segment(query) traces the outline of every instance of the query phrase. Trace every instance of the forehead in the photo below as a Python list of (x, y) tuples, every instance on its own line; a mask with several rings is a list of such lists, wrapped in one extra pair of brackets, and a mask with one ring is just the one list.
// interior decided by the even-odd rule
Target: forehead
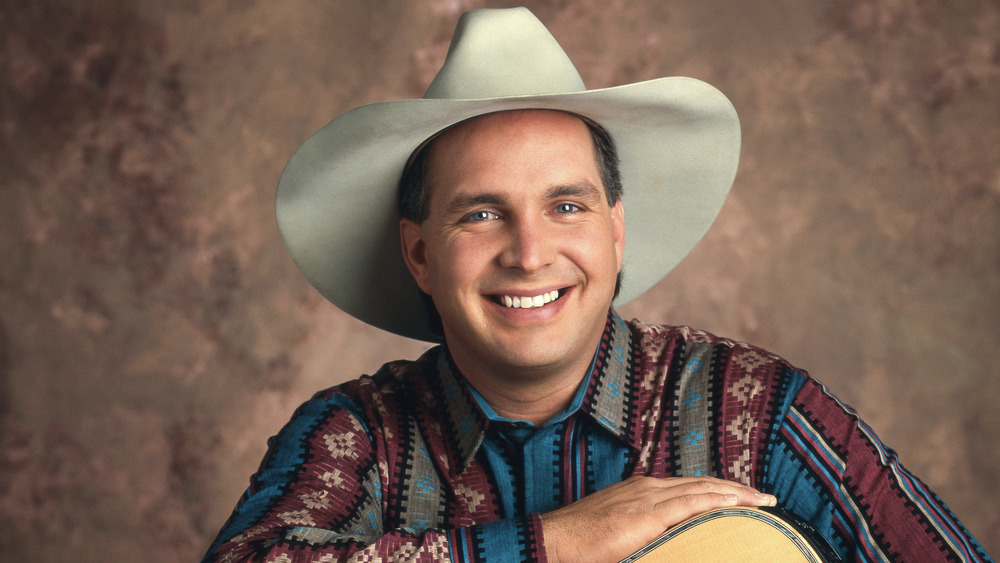
[(459, 143), (473, 139), (488, 139), (494, 136), (505, 136), (513, 134), (517, 136), (536, 135), (589, 137), (589, 132), (583, 118), (564, 111), (540, 109), (525, 109), (504, 111), (487, 114), (472, 118), (452, 126), (437, 135), (431, 146), (448, 145), (455, 142)]
[(572, 114), (550, 110), (518, 110), (490, 114), (465, 121), (443, 132), (427, 148), (427, 174), (432, 193), (441, 189), (460, 188), (498, 187), (502, 185), (541, 186), (551, 183), (589, 181), (600, 184), (596, 153), (589, 129), (582, 119)]

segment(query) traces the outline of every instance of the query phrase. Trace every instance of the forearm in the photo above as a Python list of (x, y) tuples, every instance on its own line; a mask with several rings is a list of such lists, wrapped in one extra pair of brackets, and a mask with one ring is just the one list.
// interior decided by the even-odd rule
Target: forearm
[(439, 531), (428, 531), (416, 536), (398, 530), (373, 539), (337, 534), (328, 530), (310, 527), (273, 527), (259, 526), (248, 530), (224, 542), (204, 558), (204, 562), (224, 561), (229, 562), (284, 561), (290, 562), (303, 561), (348, 561), (360, 554), (368, 554), (386, 561), (438, 561), (449, 558), (450, 551), (447, 534)]
[(482, 510), (476, 517), (427, 500), (428, 494), (454, 498), (455, 492), (447, 493), (454, 485), (427, 482), (414, 478), (408, 483), (384, 482), (382, 470), (401, 465), (385, 456), (388, 440), (380, 427), (365, 422), (369, 417), (349, 398), (335, 395), (307, 402), (278, 435), (269, 441), (269, 450), (248, 489), (204, 560), (225, 561), (282, 560), (344, 560), (362, 553), (378, 554), (383, 560), (401, 559), (471, 561), (521, 561), (544, 560), (538, 516), (492, 521), (500, 517), (496, 512)]
[(546, 561), (540, 533), (541, 527), (538, 514), (522, 518), (505, 520), (446, 530), (424, 530), (415, 533), (403, 530), (394, 530), (374, 538), (341, 534), (328, 530), (311, 527), (268, 526), (264, 523), (254, 526), (223, 543), (205, 557), (206, 562), (295, 561), (339, 561), (358, 560), (359, 556), (377, 557), (381, 561), (412, 561), (499, 562)]

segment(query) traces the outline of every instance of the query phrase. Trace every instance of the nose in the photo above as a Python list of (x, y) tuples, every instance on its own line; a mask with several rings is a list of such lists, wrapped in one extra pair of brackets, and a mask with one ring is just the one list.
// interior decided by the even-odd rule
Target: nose
[(537, 271), (551, 263), (553, 259), (554, 239), (546, 232), (544, 221), (522, 218), (512, 223), (509, 232), (509, 236), (504, 249), (500, 256), (500, 262), (503, 267), (517, 269), (530, 273)]

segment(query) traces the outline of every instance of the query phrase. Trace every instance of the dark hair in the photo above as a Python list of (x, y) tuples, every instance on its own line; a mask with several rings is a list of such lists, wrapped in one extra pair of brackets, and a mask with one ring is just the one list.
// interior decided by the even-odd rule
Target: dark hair
[[(428, 155), (436, 135), (416, 149), (403, 171), (397, 193), (397, 203), (400, 217), (408, 219), (419, 225), (428, 217), (429, 186), (428, 173)], [(612, 137), (601, 125), (586, 118), (576, 115), (586, 124), (593, 143), (596, 160), (608, 203), (612, 206), (620, 200), (623, 194), (623, 189), (620, 176), (618, 155)], [(420, 290), (420, 296), (428, 313), (430, 334), (443, 340), (443, 325), (432, 299), (428, 294)], [(618, 296), (622, 284), (623, 272), (619, 271), (616, 281), (614, 297)]]
[[(420, 224), (427, 218), (429, 194), (427, 173), (429, 149), (436, 135), (416, 149), (403, 171), (397, 193), (397, 201), (400, 217)], [(600, 125), (586, 118), (578, 116), (586, 124), (594, 146), (596, 161), (609, 205), (613, 205), (621, 199), (623, 192), (619, 169), (619, 160), (613, 140), (608, 132)]]

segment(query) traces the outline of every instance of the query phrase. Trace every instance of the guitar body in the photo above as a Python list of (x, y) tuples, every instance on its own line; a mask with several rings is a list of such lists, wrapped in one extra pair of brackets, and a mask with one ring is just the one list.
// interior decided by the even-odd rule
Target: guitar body
[(815, 532), (778, 514), (772, 509), (760, 509), (748, 507), (730, 507), (713, 510), (694, 517), (670, 529), (647, 546), (625, 559), (621, 563), (641, 562), (645, 563), (728, 561), (772, 563), (778, 562), (801, 563), (829, 563), (841, 560), (822, 539), (814, 536)]

